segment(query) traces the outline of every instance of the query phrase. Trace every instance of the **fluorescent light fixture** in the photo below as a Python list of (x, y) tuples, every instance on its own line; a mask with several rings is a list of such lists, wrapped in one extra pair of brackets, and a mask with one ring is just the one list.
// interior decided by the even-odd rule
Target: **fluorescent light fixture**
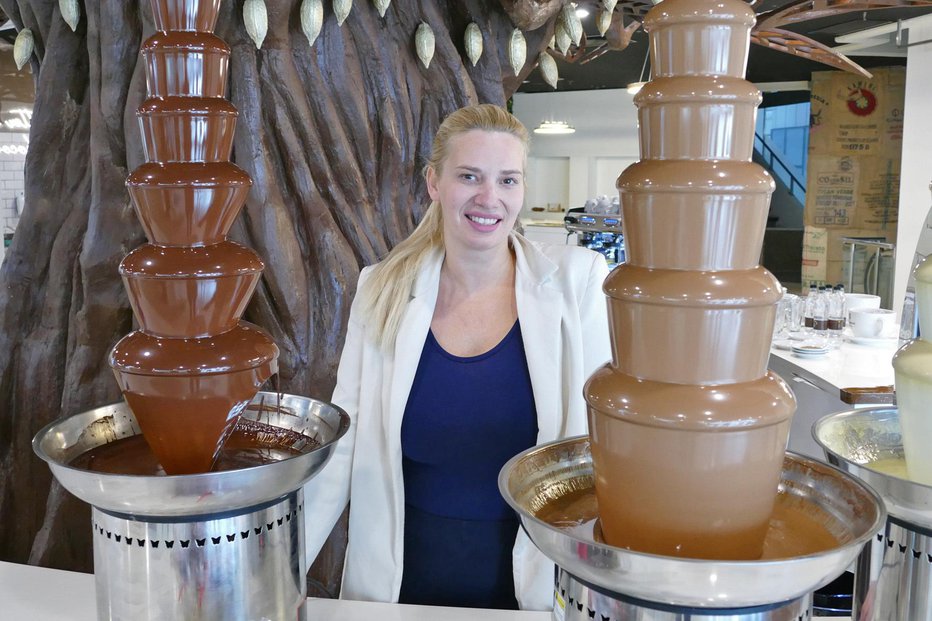
[(542, 121), (539, 126), (532, 131), (537, 134), (547, 134), (551, 135), (564, 134), (571, 134), (576, 131), (574, 127), (563, 121)]

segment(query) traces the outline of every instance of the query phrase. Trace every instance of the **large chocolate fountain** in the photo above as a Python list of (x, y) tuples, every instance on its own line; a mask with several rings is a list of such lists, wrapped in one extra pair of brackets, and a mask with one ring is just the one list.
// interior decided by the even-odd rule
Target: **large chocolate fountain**
[(840, 575), (878, 528), (885, 514), (870, 488), (825, 465), (784, 452), (796, 399), (782, 380), (767, 371), (774, 315), (783, 290), (776, 279), (758, 264), (773, 181), (752, 159), (754, 121), (761, 93), (743, 78), (755, 13), (742, 0), (666, 0), (652, 9), (644, 20), (655, 78), (636, 95), (642, 160), (625, 170), (618, 179), (628, 260), (606, 279), (613, 359), (591, 377), (585, 388), (591, 439), (572, 439), (533, 449), (513, 459), (501, 472), (500, 487), (537, 546), (559, 565), (554, 618), (661, 621), (712, 615), (717, 619), (808, 619), (812, 591)]
[(648, 552), (703, 558), (752, 559), (760, 557), (783, 460), (795, 399), (783, 381), (767, 369), (776, 304), (783, 292), (780, 283), (758, 264), (773, 183), (767, 172), (751, 161), (756, 109), (761, 100), (760, 92), (743, 78), (755, 12), (743, 1), (664, 1), (644, 19), (649, 34), (655, 78), (638, 93), (641, 159), (618, 178), (628, 260), (605, 280), (614, 359), (590, 378), (586, 390), (602, 530), (607, 543)]
[(264, 267), (255, 252), (225, 238), (245, 202), (252, 180), (230, 161), (237, 111), (225, 98), (230, 48), (212, 33), (221, 0), (151, 0), (157, 32), (143, 46), (149, 97), (138, 110), (146, 160), (126, 182), (149, 242), (127, 255), (119, 266), (139, 328), (115, 345), (109, 360), (127, 403), (95, 409), (46, 426), (34, 439), (34, 449), (67, 489), (93, 506), (94, 558), (99, 619), (305, 619), (306, 590), (302, 485), (323, 466), (348, 425), (348, 417), (336, 407), (307, 398), (257, 392), (277, 370), (278, 348), (263, 330), (240, 320)]

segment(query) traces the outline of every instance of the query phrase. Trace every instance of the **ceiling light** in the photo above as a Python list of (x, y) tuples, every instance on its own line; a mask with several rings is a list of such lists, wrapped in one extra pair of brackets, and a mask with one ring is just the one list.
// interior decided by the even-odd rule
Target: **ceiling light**
[(585, 18), (589, 16), (589, 12), (587, 9), (583, 8), (577, 8), (576, 11), (576, 15), (581, 19)]
[(532, 131), (537, 134), (548, 134), (552, 135), (559, 134), (571, 134), (576, 131), (574, 127), (563, 121), (542, 121), (539, 126)]

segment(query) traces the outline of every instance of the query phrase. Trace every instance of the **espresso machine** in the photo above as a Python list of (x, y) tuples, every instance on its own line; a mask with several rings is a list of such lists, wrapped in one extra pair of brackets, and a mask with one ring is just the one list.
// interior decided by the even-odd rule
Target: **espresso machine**
[(625, 262), (625, 248), (621, 217), (617, 214), (604, 214), (590, 213), (579, 210), (570, 210), (564, 218), (564, 224), (569, 234), (576, 234), (577, 244), (603, 254), (610, 268)]

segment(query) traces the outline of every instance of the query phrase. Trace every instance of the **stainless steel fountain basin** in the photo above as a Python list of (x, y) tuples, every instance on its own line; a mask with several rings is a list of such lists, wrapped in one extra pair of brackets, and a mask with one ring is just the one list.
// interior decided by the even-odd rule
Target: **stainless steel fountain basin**
[(319, 445), (289, 459), (243, 469), (182, 476), (143, 476), (108, 474), (74, 468), (68, 464), (80, 454), (107, 442), (141, 433), (136, 421), (127, 405), (121, 402), (87, 411), (47, 425), (33, 439), (33, 449), (38, 456), (47, 462), (57, 480), (74, 495), (97, 508), (130, 516), (169, 517), (203, 515), (255, 506), (277, 499), (298, 488), (326, 463), (339, 440), (349, 428), (349, 417), (339, 408), (328, 403), (294, 395), (282, 395), (280, 406), (276, 408), (278, 394), (260, 391), (242, 417), (298, 432), (318, 441)]
[(856, 558), (866, 542), (882, 528), (886, 517), (881, 500), (867, 485), (826, 464), (791, 453), (787, 453), (778, 493), (791, 495), (797, 501), (810, 504), (825, 516), (831, 532), (840, 543), (835, 548), (810, 555), (772, 560), (748, 561), (722, 561), (666, 557), (622, 549), (596, 541), (594, 536), (553, 526), (534, 516), (541, 507), (563, 495), (593, 487), (593, 469), (588, 437), (582, 436), (539, 446), (518, 455), (507, 463), (500, 473), (499, 487), (506, 501), (518, 512), (523, 526), (536, 546), (559, 566), (576, 577), (605, 590), (650, 602), (674, 606), (721, 609), (760, 606), (793, 600), (823, 586), (841, 574)]

